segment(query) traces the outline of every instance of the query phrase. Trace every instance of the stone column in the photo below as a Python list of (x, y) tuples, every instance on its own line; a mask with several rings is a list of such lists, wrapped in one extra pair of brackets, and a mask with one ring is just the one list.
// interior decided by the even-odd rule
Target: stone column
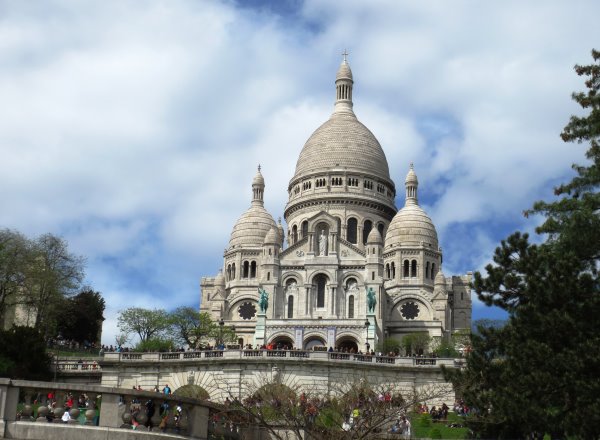
[(102, 403), (100, 411), (99, 425), (106, 427), (113, 427), (117, 428), (121, 426), (122, 422), (119, 416), (119, 394), (114, 394), (102, 393)]
[(331, 314), (334, 318), (336, 314), (336, 307), (337, 303), (336, 298), (336, 288), (337, 287), (333, 286), (331, 288)]

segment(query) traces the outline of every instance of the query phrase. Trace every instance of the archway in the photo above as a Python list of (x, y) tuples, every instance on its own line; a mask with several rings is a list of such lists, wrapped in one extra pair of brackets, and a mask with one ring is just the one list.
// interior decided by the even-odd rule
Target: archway
[(286, 335), (281, 335), (274, 338), (273, 338), (271, 342), (275, 348), (280, 349), (292, 349), (294, 345), (294, 343), (290, 337)]
[(316, 347), (325, 347), (326, 349), (325, 340), (320, 337), (316, 336), (312, 336), (312, 337), (307, 338), (304, 343), (304, 349), (308, 350), (312, 350)]
[(358, 344), (355, 338), (348, 336), (347, 337), (343, 337), (337, 340), (336, 346), (340, 351), (344, 352), (353, 353), (357, 353), (358, 351)]
[(173, 394), (182, 397), (186, 397), (204, 400), (208, 400), (210, 397), (209, 393), (203, 388), (198, 385), (193, 384), (189, 384), (181, 387), (175, 390)]

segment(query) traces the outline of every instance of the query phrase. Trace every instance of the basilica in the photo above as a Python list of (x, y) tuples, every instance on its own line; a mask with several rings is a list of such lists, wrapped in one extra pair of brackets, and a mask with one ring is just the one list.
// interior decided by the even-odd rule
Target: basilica
[(252, 182), (251, 204), (235, 224), (223, 257), (223, 269), (215, 276), (201, 278), (201, 309), (223, 325), (234, 326), (240, 345), (273, 344), (298, 348), (335, 347), (358, 351), (376, 347), (384, 339), (392, 338), (398, 340), (411, 333), (426, 332), (433, 338), (441, 338), (461, 329), (471, 329), (471, 274), (446, 277), (442, 271), (442, 254), (435, 226), (425, 211), (419, 206), (417, 175), (411, 163), (404, 183), (404, 200), (401, 209), (396, 208), (396, 186), (390, 177), (388, 162), (381, 146), (371, 131), (358, 120), (353, 110), (353, 74), (345, 57), (336, 75), (335, 86), (336, 99), (333, 114), (307, 140), (299, 155), (294, 173), (288, 185), (289, 198), (283, 214), (288, 231), (264, 207), (265, 180), (259, 168)]

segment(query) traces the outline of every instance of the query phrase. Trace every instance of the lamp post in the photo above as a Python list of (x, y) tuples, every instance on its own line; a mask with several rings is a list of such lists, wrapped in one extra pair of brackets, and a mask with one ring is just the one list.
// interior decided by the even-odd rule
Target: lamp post
[(223, 318), (222, 317), (219, 321), (219, 343), (222, 347), (223, 344), (223, 340), (222, 337), (224, 322)]
[(369, 334), (368, 334), (370, 323), (367, 319), (365, 322), (366, 334), (366, 349), (368, 355), (370, 353)]

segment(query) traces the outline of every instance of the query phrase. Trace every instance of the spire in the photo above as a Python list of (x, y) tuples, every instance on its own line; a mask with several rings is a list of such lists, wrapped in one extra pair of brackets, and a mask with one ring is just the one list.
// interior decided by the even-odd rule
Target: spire
[(264, 179), (261, 173), (261, 167), (259, 163), (257, 173), (253, 179), (252, 184), (252, 191), (253, 195), (252, 204), (257, 204), (261, 206), (264, 204), (263, 198), (265, 185)]
[(335, 85), (336, 83), (336, 99), (334, 113), (347, 113), (354, 114), (352, 109), (353, 105), (352, 99), (353, 79), (353, 75), (347, 60), (348, 53), (346, 50), (342, 53), (343, 57), (342, 63), (337, 71)]
[(405, 206), (414, 204), (418, 204), (417, 192), (418, 186), (418, 180), (415, 172), (414, 171), (414, 166), (412, 162), (410, 164), (410, 168), (405, 180), (406, 195), (405, 198)]

